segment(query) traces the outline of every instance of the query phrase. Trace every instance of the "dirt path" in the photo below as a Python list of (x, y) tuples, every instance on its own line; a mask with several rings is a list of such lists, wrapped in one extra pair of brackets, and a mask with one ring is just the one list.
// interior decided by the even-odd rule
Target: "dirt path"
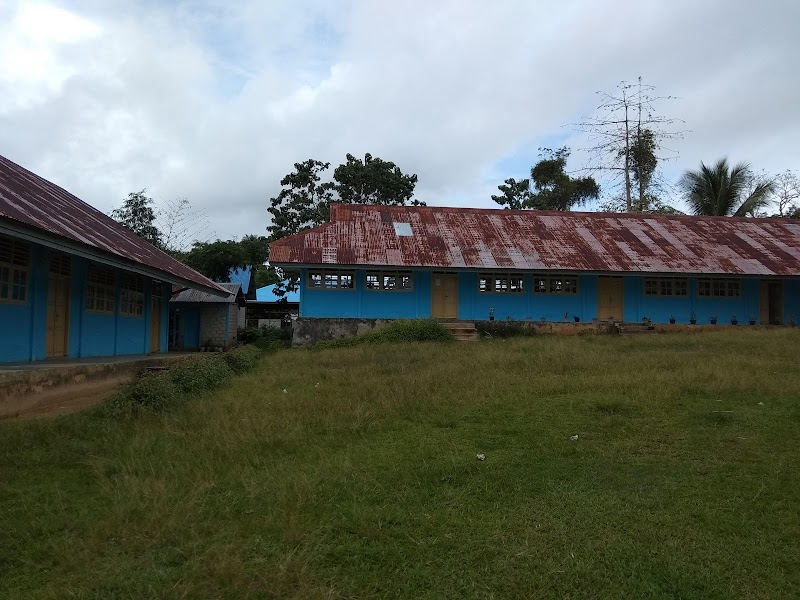
[(132, 378), (132, 374), (127, 374), (93, 380), (88, 380), (78, 383), (64, 385), (35, 394), (7, 400), (0, 405), (0, 422), (23, 420), (63, 415), (79, 411), (95, 405), (112, 394), (123, 384)]

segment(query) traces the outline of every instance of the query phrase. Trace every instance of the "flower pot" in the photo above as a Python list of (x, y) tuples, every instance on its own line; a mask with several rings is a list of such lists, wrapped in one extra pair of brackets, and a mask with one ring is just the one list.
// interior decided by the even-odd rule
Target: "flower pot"
[(575, 323), (579, 323), (580, 321), (580, 317), (578, 316), (574, 316), (574, 321)]
[(717, 319), (710, 319), (710, 324), (712, 325), (716, 325), (717, 323)]
[(734, 319), (731, 320), (731, 325), (738, 325), (738, 320)]
[(749, 325), (754, 326), (756, 324), (755, 320), (750, 319), (752, 320), (749, 321)]
[(669, 321), (669, 323), (674, 325), (676, 323), (676, 319), (674, 318), (670, 318)]
[(697, 321), (696, 319), (690, 319), (690, 321), (689, 321), (691, 325), (696, 325)]

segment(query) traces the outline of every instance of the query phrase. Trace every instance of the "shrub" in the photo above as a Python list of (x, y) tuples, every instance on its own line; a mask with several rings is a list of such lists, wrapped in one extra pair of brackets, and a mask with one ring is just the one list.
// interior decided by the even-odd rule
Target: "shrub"
[(291, 328), (281, 328), (264, 326), (260, 330), (261, 333), (260, 338), (270, 341), (291, 341), (292, 332)]
[(261, 330), (256, 327), (247, 327), (238, 329), (237, 338), (240, 343), (245, 344), (250, 344), (255, 342), (261, 335)]
[(215, 355), (192, 360), (172, 367), (169, 372), (170, 378), (179, 391), (186, 393), (192, 393), (212, 389), (218, 386), (230, 377), (233, 373), (223, 355)]
[(258, 347), (252, 345), (248, 346), (243, 346), (232, 350), (224, 354), (223, 358), (232, 371), (236, 374), (242, 374), (251, 370), (256, 366), (262, 354)]
[(178, 391), (167, 373), (146, 373), (125, 386), (108, 400), (101, 408), (101, 412), (109, 416), (121, 416), (137, 414), (143, 410), (147, 410), (155, 412), (160, 412), (173, 405), (178, 401)]
[(438, 341), (443, 342), (454, 341), (453, 333), (437, 321), (432, 319), (422, 320), (399, 320), (379, 329), (360, 335), (317, 343), (314, 347), (319, 349), (349, 347), (364, 344), (411, 342)]
[(260, 328), (253, 327), (241, 328), (238, 331), (238, 339), (241, 344), (254, 344), (260, 346), (269, 346), (271, 342), (280, 342), (284, 345), (291, 341), (292, 332), (291, 328), (281, 328), (265, 326)]

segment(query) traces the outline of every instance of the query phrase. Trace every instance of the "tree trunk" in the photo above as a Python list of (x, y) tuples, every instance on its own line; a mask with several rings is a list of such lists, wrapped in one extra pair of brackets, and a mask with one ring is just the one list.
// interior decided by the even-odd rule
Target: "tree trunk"
[(625, 101), (625, 164), (624, 170), (625, 180), (626, 204), (627, 212), (631, 212), (632, 210), (631, 188), (630, 171), (630, 139), (629, 124), (627, 100), (623, 93), (623, 98)]

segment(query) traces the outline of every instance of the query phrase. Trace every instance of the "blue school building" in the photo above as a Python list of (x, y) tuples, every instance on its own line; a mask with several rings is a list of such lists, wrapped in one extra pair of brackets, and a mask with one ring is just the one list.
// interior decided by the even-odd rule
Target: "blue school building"
[(800, 224), (799, 220), (528, 211), (426, 207), (333, 205), (329, 223), (272, 243), (270, 264), (300, 274), (300, 317), (364, 319), (435, 318), (448, 320), (599, 321), (670, 323), (727, 323), (786, 324), (800, 312)]
[(148, 354), (167, 351), (169, 303), (173, 284), (227, 297), (229, 293), (213, 282), (142, 239), (107, 216), (56, 185), (0, 156), (0, 364), (54, 359)]

